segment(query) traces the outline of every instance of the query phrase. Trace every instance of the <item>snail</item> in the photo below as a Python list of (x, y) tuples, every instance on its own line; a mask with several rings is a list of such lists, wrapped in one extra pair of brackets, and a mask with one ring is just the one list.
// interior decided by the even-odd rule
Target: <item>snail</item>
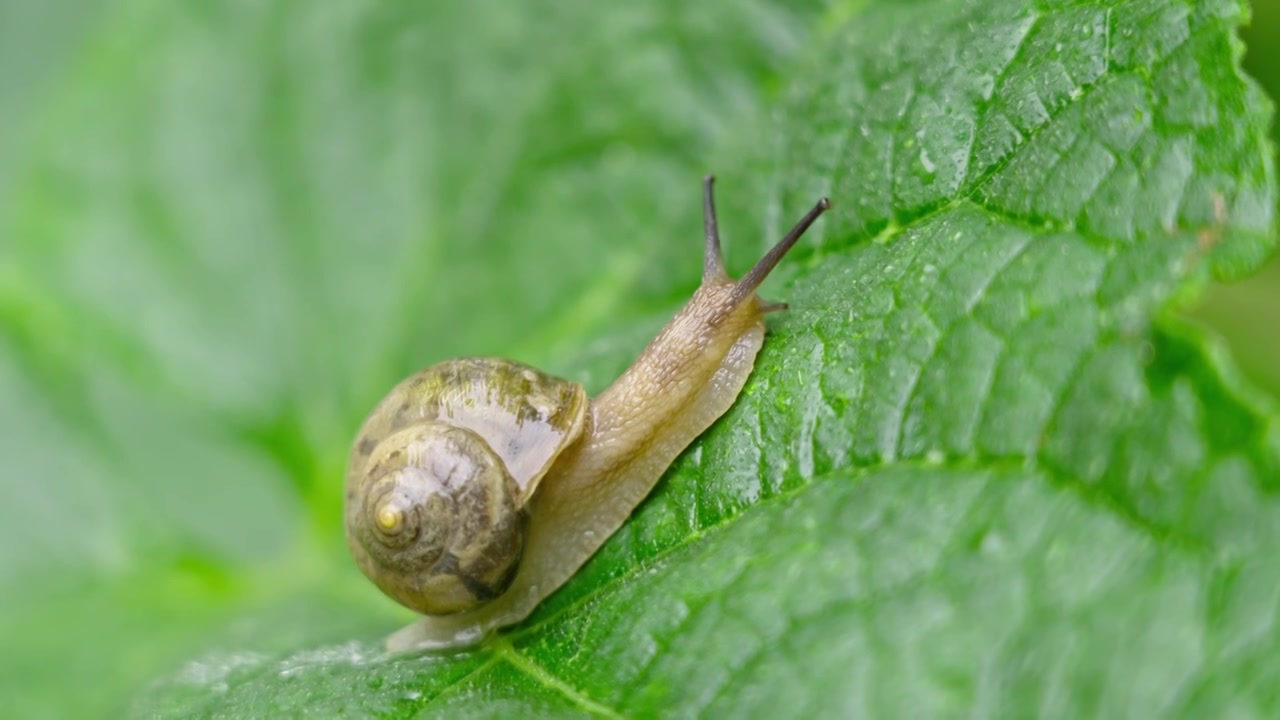
[(761, 300), (756, 289), (816, 219), (831, 205), (824, 197), (738, 281), (728, 277), (722, 257), (713, 196), (713, 176), (703, 182), (705, 255), (701, 287), (628, 369), (595, 399), (581, 386), (507, 359), (467, 358), (443, 362), (412, 375), (391, 390), (363, 424), (353, 444), (346, 476), (345, 521), (348, 545), (361, 570), (388, 596), (425, 616), (386, 640), (390, 651), (461, 648), (478, 643), (492, 631), (523, 620), (547, 596), (568, 580), (627, 519), (681, 452), (732, 405), (747, 380), (765, 335), (764, 316), (787, 305)]

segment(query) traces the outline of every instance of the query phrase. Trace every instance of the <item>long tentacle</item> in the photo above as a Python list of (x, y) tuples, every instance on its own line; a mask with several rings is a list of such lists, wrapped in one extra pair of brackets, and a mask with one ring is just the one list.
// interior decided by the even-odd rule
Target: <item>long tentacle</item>
[(735, 284), (734, 294), (737, 299), (744, 299), (756, 291), (764, 280), (784, 256), (823, 212), (830, 208), (830, 201), (825, 197), (820, 199), (810, 211), (774, 246), (757, 262), (753, 268)]

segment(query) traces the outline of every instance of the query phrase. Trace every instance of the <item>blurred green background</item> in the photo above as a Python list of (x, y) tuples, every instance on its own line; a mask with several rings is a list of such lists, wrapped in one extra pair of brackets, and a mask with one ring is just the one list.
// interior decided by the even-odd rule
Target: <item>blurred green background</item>
[[(113, 96), (92, 93), (96, 73), (136, 73), (145, 78), (177, 76), (171, 86), (182, 90), (181, 74), (192, 70), (187, 67), (135, 67), (131, 55), (162, 45), (168, 40), (156, 27), (137, 18), (160, 13), (161, 3), (108, 0), (50, 3), (10, 1), (0, 2), (0, 229), (0, 341), (0, 389), (5, 407), (0, 407), (0, 450), (6, 457), (21, 457), (34, 436), (63, 432), (62, 418), (77, 413), (82, 404), (117, 403), (134, 378), (102, 378), (92, 373), (64, 372), (71, 361), (93, 366), (97, 358), (73, 358), (77, 343), (103, 348), (112, 362), (127, 366), (132, 347), (113, 335), (109, 327), (85, 341), (74, 317), (61, 314), (58, 304), (35, 302), (47, 289), (32, 285), (32, 275), (17, 273), (10, 264), (10, 244), (19, 240), (5, 233), (20, 232), (32, 222), (57, 223), (62, 219), (42, 216), (29, 200), (33, 186), (41, 193), (62, 193), (73, 202), (92, 210), (95, 198), (79, 195), (86, 187), (60, 187), (58, 174), (33, 167), (33, 156), (73, 166), (83, 158), (79, 153), (85, 142), (104, 148), (131, 143), (104, 130), (102, 136), (80, 135), (81, 146), (62, 147), (61, 127), (70, 118), (91, 125), (101, 116), (104, 129), (128, 126), (129, 117), (117, 117)], [(333, 616), (322, 609), (327, 605), (368, 603), (368, 615), (352, 617), (349, 626), (328, 625), (306, 638), (336, 642), (380, 626), (397, 613), (356, 579), (348, 585), (334, 584), (331, 596), (310, 599), (311, 606), (300, 608), (290, 602), (290, 594), (335, 563), (342, 563), (337, 572), (353, 573), (331, 522), (338, 502), (335, 487), (320, 482), (326, 471), (342, 464), (341, 447), (324, 447), (325, 457), (315, 456), (316, 438), (340, 437), (352, 408), (365, 406), (381, 389), (374, 387), (343, 387), (335, 393), (339, 407), (306, 408), (310, 426), (292, 424), (295, 408), (286, 408), (279, 418), (229, 424), (236, 429), (232, 438), (221, 437), (218, 429), (203, 426), (199, 417), (150, 416), (147, 404), (156, 398), (134, 398), (139, 416), (132, 419), (167, 442), (166, 430), (193, 426), (208, 434), (199, 438), (197, 452), (215, 451), (224, 440), (270, 449), (271, 458), (297, 482), (306, 506), (300, 510), (289, 506), (289, 500), (265, 491), (245, 511), (246, 525), (261, 529), (275, 549), (297, 543), (303, 547), (295, 552), (263, 553), (270, 557), (288, 557), (293, 565), (287, 568), (269, 566), (258, 568), (258, 575), (247, 579), (224, 574), (221, 566), (203, 554), (178, 551), (168, 562), (180, 571), (151, 577), (143, 567), (136, 587), (102, 589), (90, 579), (67, 574), (31, 572), (45, 565), (75, 567), (80, 560), (65, 558), (30, 558), (19, 546), (0, 547), (0, 568), (12, 572), (14, 577), (38, 577), (50, 586), (39, 593), (13, 594), (0, 602), (0, 610), (23, 611), (14, 617), (35, 618), (51, 623), (65, 622), (85, 629), (84, 637), (116, 646), (116, 661), (108, 671), (118, 675), (120, 687), (144, 681), (154, 668), (184, 660), (183, 638), (159, 638), (145, 631), (148, 626), (181, 627), (191, 635), (191, 646), (211, 627), (229, 633), (228, 646), (235, 645), (235, 617), (242, 607), (250, 606), (260, 613), (287, 616), (310, 610), (327, 619)], [(69, 555), (86, 551), (60, 524), (73, 521), (87, 538), (93, 557), (84, 562), (124, 573), (137, 572), (131, 546), (114, 542), (120, 533), (112, 523), (124, 516), (147, 528), (150, 541), (163, 542), (170, 527), (164, 517), (137, 517), (115, 513), (111, 506), (153, 506), (156, 514), (185, 513), (181, 519), (197, 534), (196, 539), (231, 557), (255, 557), (260, 536), (228, 537), (221, 527), (201, 525), (201, 518), (226, 516), (227, 508), (198, 505), (221, 501), (214, 495), (194, 499), (148, 496), (164, 489), (145, 485), (118, 490), (146, 497), (149, 503), (130, 503), (108, 496), (118, 489), (102, 479), (135, 473), (163, 478), (166, 473), (199, 473), (202, 456), (196, 455), (193, 466), (169, 461), (184, 454), (185, 448), (168, 448), (172, 454), (159, 453), (150, 466), (137, 467), (100, 445), (116, 436), (110, 427), (58, 438), (69, 450), (39, 465), (68, 479), (75, 502), (67, 506), (14, 503), (23, 513), (22, 521), (40, 529), (42, 546)], [(1245, 374), (1274, 397), (1280, 394), (1280, 258), (1273, 258), (1259, 274), (1208, 287), (1201, 297), (1191, 299), (1183, 312), (1215, 329), (1224, 338)], [(602, 191), (602, 197), (580, 196), (581, 178), (558, 178), (562, 186), (549, 185), (522, 207), (510, 208), (512, 217), (470, 236), (499, 235), (514, 246), (532, 227), (541, 232), (557, 228), (570, 234), (584, 230), (557, 224), (557, 216), (529, 216), (554, 203), (607, 203), (611, 195)], [(1280, 97), (1280, 0), (1261, 0), (1255, 3), (1253, 23), (1242, 32), (1247, 48), (1244, 65), (1273, 98)], [(15, 687), (57, 687), (62, 681), (49, 675), (49, 668), (62, 667), (72, 681), (79, 673), (102, 673), (105, 669), (96, 661), (76, 662), (76, 642), (60, 636), (38, 657), (0, 658), (0, 674)], [(172, 337), (179, 354), (188, 335), (202, 333), (240, 338), (237, 332), (260, 333), (265, 345), (275, 340), (269, 317), (261, 317), (251, 305), (234, 305), (223, 327), (188, 327), (181, 322), (181, 311), (166, 317), (137, 316), (131, 319), (163, 338)], [(484, 352), (498, 343), (498, 336), (525, 321), (553, 316), (554, 299), (530, 281), (525, 286), (534, 294), (527, 308), (490, 328), (469, 329), (469, 338), (439, 338), (442, 347)], [(554, 119), (521, 117), (521, 95), (538, 89), (505, 87), (497, 77), (492, 88), (452, 88), (450, 97), (461, 103), (485, 103), (472, 95), (508, 93), (514, 98), (512, 116), (504, 120), (515, 126), (538, 122), (554, 127)], [(91, 166), (79, 169), (99, 182), (103, 193), (117, 190), (162, 232), (167, 219), (148, 204), (148, 197), (117, 186), (111, 168)], [(217, 111), (219, 104), (238, 99), (233, 72), (212, 82), (226, 92), (226, 97), (167, 98), (168, 105), (190, 113), (194, 117)], [(669, 209), (688, 204), (688, 186), (673, 183), (664, 196), (652, 199), (652, 207), (617, 207), (619, 227), (625, 229), (628, 213), (685, 211)], [(247, 230), (253, 231), (252, 191), (245, 191), (249, 199), (236, 208), (211, 208), (195, 199), (189, 212), (205, 214), (231, 228), (243, 213)], [(483, 175), (477, 173), (473, 186), (458, 188), (429, 188), (430, 182), (411, 176), (404, 193), (420, 192), (422, 197), (435, 196), (444, 202), (483, 190)], [(239, 421), (236, 410), (270, 408), (275, 399), (232, 396), (219, 398), (219, 420)], [(207, 287), (197, 271), (176, 280), (179, 287), (163, 288), (170, 294), (192, 293), (199, 300), (224, 295), (228, 289)], [(80, 593), (89, 593), (101, 607), (110, 608), (109, 627), (100, 626), (93, 617), (63, 618), (69, 607), (81, 612)], [(274, 369), (297, 383), (332, 381), (333, 377), (315, 377), (316, 369), (297, 358), (299, 364)], [(662, 306), (685, 289), (658, 280), (643, 288), (654, 307)], [(421, 129), (413, 124), (421, 107), (400, 108), (405, 118), (375, 119), (407, 137)], [(182, 6), (199, 23), (230, 23), (212, 5), (193, 1)], [(413, 219), (369, 217), (368, 231), (381, 237), (393, 235)], [(207, 238), (209, 253), (199, 259), (213, 267), (233, 265), (237, 258), (225, 257), (216, 237)], [(345, 168), (358, 163), (343, 154), (351, 148), (325, 148), (315, 161)], [(119, 254), (83, 258), (83, 262), (132, 262), (127, 236), (116, 249)], [(0, 483), (5, 491), (19, 496), (31, 478), (6, 471)], [(360, 242), (362, 227), (341, 228), (289, 228), (289, 232), (321, 232), (350, 235), (354, 244)], [(164, 388), (164, 393), (199, 396), (201, 389), (182, 384), (200, 376), (194, 371), (189, 377), (176, 377), (175, 386)], [(358, 345), (337, 345), (334, 352), (354, 349), (352, 364), (358, 370), (387, 358), (364, 358)], [(236, 362), (237, 358), (190, 357), (190, 362), (202, 371)], [(525, 358), (535, 361), (555, 356), (555, 352), (539, 348), (536, 336), (527, 340)], [(372, 56), (359, 71), (391, 84), (398, 79), (379, 76), (387, 70)], [(576, 307), (581, 314), (562, 321), (600, 327), (603, 319), (591, 316), (585, 305)], [(580, 277), (589, 274), (592, 258), (572, 258), (566, 272)], [(276, 472), (278, 468), (264, 469), (249, 458), (237, 458), (248, 477)], [(343, 270), (344, 258), (308, 257), (321, 270)], [(153, 288), (125, 287), (112, 289), (120, 298), (144, 298)], [(422, 348), (402, 348), (396, 364), (411, 364), (422, 357)], [(200, 69), (203, 52), (215, 57), (219, 48), (191, 47), (191, 67)], [(312, 343), (327, 330), (319, 327), (289, 328)], [(346, 177), (352, 196), (368, 190), (367, 177)], [(228, 381), (230, 389), (245, 391), (257, 378), (252, 367), (237, 367), (248, 379), (243, 387)], [(627, 157), (614, 158), (619, 189), (628, 175)], [(673, 178), (688, 177), (687, 168), (660, 168), (652, 174)], [(556, 147), (546, 151), (566, 154), (595, 151), (590, 147)], [(690, 138), (675, 133), (651, 142), (686, 143)], [(521, 33), (523, 29), (498, 25), (486, 30), (493, 33)], [(726, 114), (731, 116), (735, 97), (730, 89), (724, 96)], [(720, 119), (698, 119), (712, 136)], [(321, 116), (325, 102), (340, 102), (340, 98), (312, 98)], [(160, 374), (165, 368), (139, 366), (138, 375)], [(119, 463), (106, 468), (91, 467), (102, 456)], [(739, 195), (721, 215), (731, 216), (733, 204), (743, 205), (750, 200)], [(331, 369), (334, 377), (351, 377), (350, 366)], [(283, 187), (304, 181), (296, 177), (274, 178)], [(378, 152), (385, 150), (374, 137), (363, 150)], [(662, 132), (655, 127), (632, 128), (637, 135)], [(783, 31), (776, 42), (783, 47), (795, 41)], [(352, 324), (365, 320), (356, 308), (347, 319)], [(392, 48), (389, 52), (425, 52), (420, 47)], [(501, 149), (479, 148), (477, 152), (501, 156)], [(363, 330), (376, 334), (381, 329), (371, 320)], [(670, 258), (648, 259), (649, 267), (660, 266)], [(280, 52), (306, 53), (307, 47), (283, 48)], [(276, 640), (286, 647), (298, 638), (284, 636)], [(271, 519), (276, 512), (286, 520), (274, 528)], [(273, 107), (258, 108), (271, 123)], [(424, 334), (441, 327), (424, 320)], [(82, 699), (83, 707), (95, 707), (96, 697)], [(300, 32), (324, 33), (325, 28), (299, 28)], [(0, 715), (5, 707), (16, 707), (0, 696)], [(483, 273), (485, 268), (467, 267), (463, 273)], [(186, 58), (181, 51), (158, 56)], [(714, 75), (714, 57), (704, 71)], [(297, 627), (305, 627), (304, 619), (292, 618)], [(127, 29), (116, 42), (116, 27)], [(371, 287), (377, 287), (376, 279), (362, 278)], [(0, 522), (12, 517), (0, 509)], [(179, 181), (183, 178), (159, 178), (159, 182)], [(1280, 131), (1273, 127), (1272, 136), (1280, 141)], [(335, 77), (334, 83), (348, 82), (350, 78)], [(304, 516), (300, 521), (290, 515), (296, 511)], [(634, 267), (620, 270), (640, 275)], [(413, 242), (416, 238), (399, 238), (398, 242)], [(585, 118), (581, 124), (590, 126), (593, 118)], [(597, 109), (601, 114), (612, 111), (606, 107)], [(317, 571), (307, 563), (326, 568)], [(714, 16), (704, 20), (714, 26)], [(279, 258), (263, 258), (268, 264)], [(66, 382), (69, 377), (84, 383)], [(0, 630), (7, 621), (0, 617)], [(486, 212), (482, 206), (473, 215)], [(230, 218), (216, 217), (222, 211)], [(413, 169), (402, 169), (407, 177)], [(34, 609), (27, 602), (41, 604)], [(129, 231), (116, 228), (123, 236)]]

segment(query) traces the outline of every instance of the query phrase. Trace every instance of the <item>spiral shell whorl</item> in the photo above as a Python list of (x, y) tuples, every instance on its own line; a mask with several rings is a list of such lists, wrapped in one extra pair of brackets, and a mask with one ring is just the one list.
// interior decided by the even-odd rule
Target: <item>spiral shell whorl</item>
[(345, 511), (348, 545), (362, 571), (383, 591), (410, 609), (432, 616), (467, 611), (501, 594), (514, 580), (523, 551), (531, 499), (556, 458), (583, 435), (589, 405), (584, 387), (515, 362), (489, 358), (460, 358), (427, 367), (398, 384), (366, 420), (353, 445), (346, 478)]
[(522, 551), (524, 522), (519, 489), (496, 454), (479, 436), (468, 430), (436, 422), (422, 422), (387, 436), (373, 452), (358, 505), (349, 510), (356, 555), (364, 572), (386, 592), (410, 607), (428, 614), (447, 614), (463, 611), (503, 593), (513, 577)]

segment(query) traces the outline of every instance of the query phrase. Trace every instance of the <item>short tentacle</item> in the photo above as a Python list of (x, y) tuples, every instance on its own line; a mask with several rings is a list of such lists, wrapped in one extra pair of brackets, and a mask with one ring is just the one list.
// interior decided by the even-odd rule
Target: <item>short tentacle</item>
[(713, 187), (715, 179), (714, 175), (706, 175), (704, 179), (704, 226), (706, 243), (705, 250), (703, 282), (728, 282), (728, 277), (724, 262), (719, 235), (713, 192)]

